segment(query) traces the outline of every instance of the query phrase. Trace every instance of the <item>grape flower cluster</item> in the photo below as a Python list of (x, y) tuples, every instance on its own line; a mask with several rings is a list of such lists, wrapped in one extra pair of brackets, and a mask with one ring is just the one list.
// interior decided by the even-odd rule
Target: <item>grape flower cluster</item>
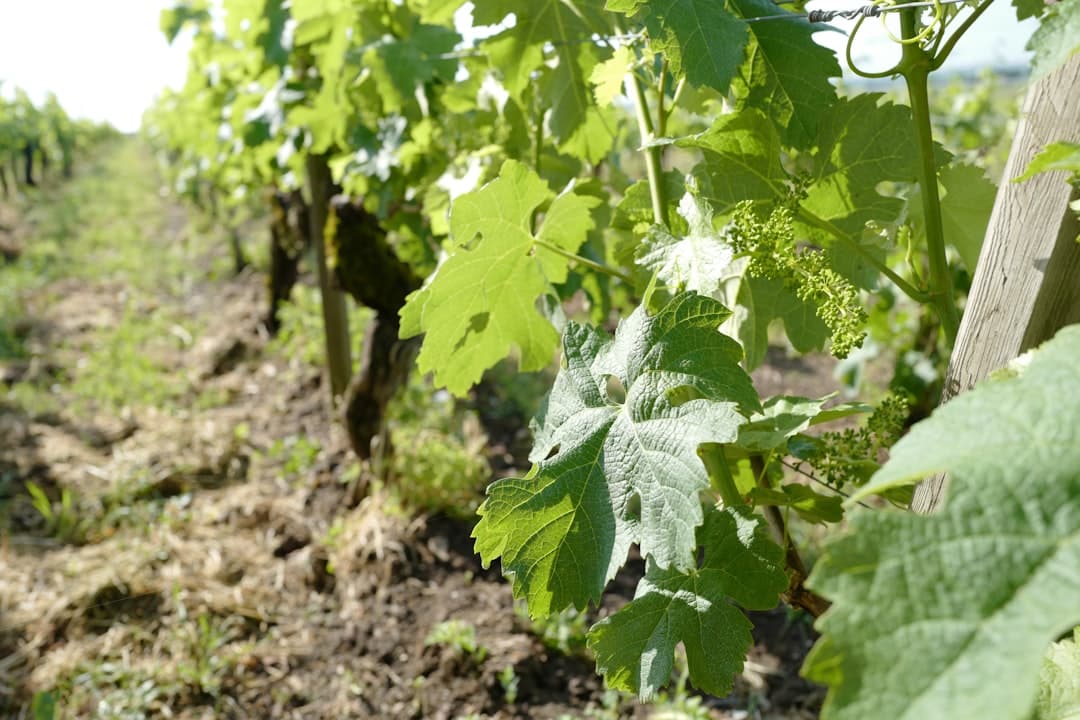
[(813, 304), (818, 316), (827, 326), (832, 336), (830, 351), (838, 358), (844, 358), (863, 343), (868, 317), (857, 290), (852, 283), (828, 266), (828, 259), (823, 251), (809, 247), (800, 247), (796, 241), (791, 210), (783, 205), (775, 206), (766, 220), (759, 220), (751, 202), (742, 202), (735, 206), (729, 228), (729, 241), (736, 255), (749, 258), (747, 273), (752, 277), (780, 280), (801, 300)]
[(817, 438), (817, 454), (811, 461), (826, 483), (838, 489), (851, 485), (862, 485), (883, 459), (884, 454), (902, 436), (909, 413), (909, 403), (905, 397), (895, 395), (884, 398), (862, 427), (824, 433)]

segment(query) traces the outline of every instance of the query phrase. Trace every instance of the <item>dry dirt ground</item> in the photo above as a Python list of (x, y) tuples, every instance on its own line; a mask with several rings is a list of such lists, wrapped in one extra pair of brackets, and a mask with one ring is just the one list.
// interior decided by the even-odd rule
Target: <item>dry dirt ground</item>
[[(32, 291), (14, 328), (27, 352), (0, 362), (0, 718), (33, 717), (54, 701), (56, 718), (496, 718), (623, 717), (814, 718), (823, 694), (797, 677), (797, 668), (814, 637), (806, 620), (779, 612), (755, 615), (757, 645), (731, 697), (701, 698), (688, 691), (651, 707), (606, 691), (587, 657), (575, 651), (573, 619), (545, 634), (522, 617), (496, 568), (484, 570), (472, 553), (468, 525), (445, 517), (413, 517), (384, 490), (357, 497), (358, 472), (340, 434), (328, 424), (319, 371), (270, 351), (261, 329), (263, 278), (253, 270), (234, 277), (199, 276), (175, 287), (136, 292), (124, 276), (58, 278)], [(132, 314), (147, 321), (164, 313), (176, 322), (138, 348), (183, 386), (165, 402), (110, 405), (72, 390), (104, 337)], [(150, 208), (160, 216), (142, 262), (154, 263), (154, 248), (184, 243), (194, 221), (168, 200), (154, 199)], [(812, 393), (829, 369), (811, 362), (760, 379)], [(36, 239), (34, 221), (7, 207), (1, 218), (13, 254)], [(433, 626), (456, 619), (475, 629), (476, 653), (462, 643), (425, 643)], [(620, 577), (599, 613), (609, 612), (633, 593), (635, 567)], [(29, 385), (48, 389), (50, 402), (38, 408), (13, 390)], [(307, 437), (316, 447), (299, 465), (281, 447)], [(54, 509), (51, 522), (34, 505), (26, 481), (41, 487)], [(111, 182), (107, 163), (95, 182)], [(156, 180), (143, 192), (156, 197)]]

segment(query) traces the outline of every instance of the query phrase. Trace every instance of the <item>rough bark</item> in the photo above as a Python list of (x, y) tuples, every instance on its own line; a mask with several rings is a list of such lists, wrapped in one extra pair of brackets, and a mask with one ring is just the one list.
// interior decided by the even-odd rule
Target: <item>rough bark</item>
[(331, 205), (336, 227), (333, 235), (327, 238), (329, 252), (333, 258), (338, 284), (358, 302), (375, 311), (375, 317), (369, 326), (364, 342), (360, 371), (353, 379), (346, 396), (345, 422), (353, 449), (360, 458), (369, 459), (373, 453), (373, 441), (383, 436), (386, 408), (398, 389), (405, 384), (419, 348), (418, 339), (399, 340), (399, 312), (408, 294), (419, 287), (421, 282), (408, 265), (397, 257), (376, 217), (366, 211), (361, 204), (338, 196)]
[(310, 245), (310, 211), (300, 191), (287, 192), (273, 190), (267, 193), (271, 207), (270, 226), (270, 265), (268, 283), (269, 302), (265, 325), (270, 335), (275, 335), (280, 328), (280, 307), (290, 299), (292, 290), (299, 278), (299, 262), (304, 252)]

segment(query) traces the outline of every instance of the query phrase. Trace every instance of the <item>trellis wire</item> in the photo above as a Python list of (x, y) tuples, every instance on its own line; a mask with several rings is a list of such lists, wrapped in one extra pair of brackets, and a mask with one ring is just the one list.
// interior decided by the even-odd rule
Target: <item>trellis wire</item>
[(868, 17), (878, 17), (885, 13), (894, 12), (912, 8), (936, 7), (942, 5), (959, 4), (969, 0), (931, 0), (929, 1), (904, 3), (889, 5), (871, 4), (845, 10), (810, 10), (804, 13), (788, 13), (775, 15), (744, 18), (742, 20), (747, 23), (777, 20), (806, 20), (811, 23), (825, 23), (837, 19), (846, 19), (851, 20)]

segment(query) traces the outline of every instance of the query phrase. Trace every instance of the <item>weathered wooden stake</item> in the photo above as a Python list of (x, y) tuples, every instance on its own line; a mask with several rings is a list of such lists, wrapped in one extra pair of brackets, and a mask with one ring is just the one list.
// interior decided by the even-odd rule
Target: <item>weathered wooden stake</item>
[[(942, 402), (966, 390), (1025, 351), (1052, 337), (1059, 328), (1080, 321), (1080, 222), (1067, 205), (1077, 197), (1063, 172), (1044, 173), (1020, 184), (1010, 181), (1024, 172), (1032, 158), (1048, 144), (1058, 141), (1080, 142), (1080, 53), (1066, 64), (1034, 84), (1029, 90), (994, 206), (946, 378)], [(912, 506), (917, 512), (930, 513), (940, 502), (945, 484), (943, 475), (927, 479), (917, 488)]]

